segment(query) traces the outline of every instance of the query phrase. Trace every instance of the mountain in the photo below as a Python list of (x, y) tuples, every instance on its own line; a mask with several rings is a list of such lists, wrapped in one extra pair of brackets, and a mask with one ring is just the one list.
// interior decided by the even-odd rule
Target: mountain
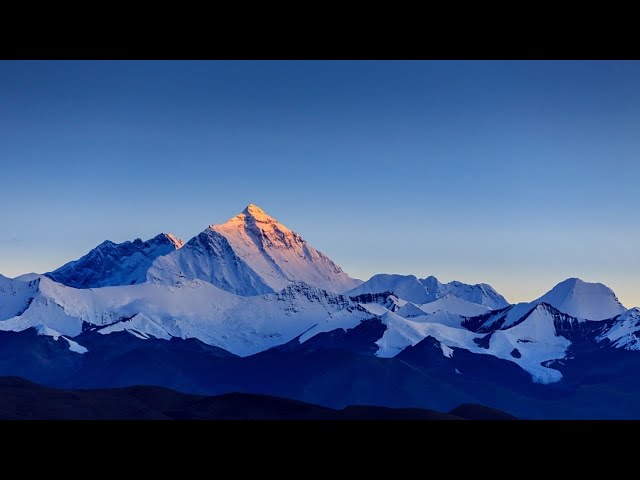
[(523, 317), (538, 305), (542, 303), (552, 306), (561, 312), (578, 319), (598, 321), (612, 318), (626, 311), (625, 307), (621, 304), (611, 289), (601, 283), (589, 283), (577, 278), (569, 278), (559, 283), (548, 292), (532, 302), (516, 304), (481, 316), (467, 322), (466, 326), (474, 331), (487, 332), (499, 329), (506, 329), (522, 321)]
[(377, 274), (359, 286), (346, 293), (351, 296), (380, 293), (390, 291), (402, 299), (417, 304), (424, 304), (432, 302), (446, 296), (452, 296), (465, 301), (492, 309), (502, 308), (510, 304), (488, 284), (482, 284), (470, 285), (455, 281), (448, 283), (440, 283), (433, 275), (421, 280), (412, 275)]
[(179, 249), (183, 246), (183, 242), (170, 234), (162, 233), (151, 239), (144, 242), (140, 239), (117, 244), (110, 241), (104, 242), (79, 259), (68, 263), (54, 271), (44, 274), (50, 278), (65, 285), (77, 288), (97, 288), (107, 286), (138, 284), (146, 281), (147, 270), (157, 258)]
[(546, 303), (553, 306), (562, 312), (577, 318), (592, 320), (602, 320), (611, 318), (626, 311), (625, 307), (621, 304), (611, 289), (600, 283), (589, 283), (577, 278), (570, 278), (558, 284), (551, 290), (533, 302), (533, 304)]
[(200, 279), (211, 283), (225, 290), (241, 295), (256, 295), (278, 291), (295, 282), (302, 282), (335, 293), (339, 293), (353, 288), (363, 282), (349, 277), (341, 268), (323, 254), (312, 247), (298, 234), (277, 221), (255, 205), (251, 204), (241, 212), (222, 225), (212, 225), (189, 242), (181, 249), (155, 261), (147, 275), (151, 282), (172, 284), (183, 279)]

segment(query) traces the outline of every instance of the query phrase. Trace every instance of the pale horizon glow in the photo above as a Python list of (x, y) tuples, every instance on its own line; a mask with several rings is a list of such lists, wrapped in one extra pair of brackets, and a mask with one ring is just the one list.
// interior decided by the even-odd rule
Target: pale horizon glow
[(30, 272), (47, 272), (81, 256), (106, 239), (118, 242), (171, 233), (186, 241), (211, 224), (224, 222), (254, 202), (336, 262), (350, 275), (365, 280), (376, 273), (396, 273), (491, 285), (513, 303), (535, 299), (569, 276), (608, 285), (626, 307), (640, 306), (640, 211), (637, 199), (640, 157), (640, 62), (0, 62), (0, 151), (2, 219), (0, 226), (0, 274), (11, 277)]

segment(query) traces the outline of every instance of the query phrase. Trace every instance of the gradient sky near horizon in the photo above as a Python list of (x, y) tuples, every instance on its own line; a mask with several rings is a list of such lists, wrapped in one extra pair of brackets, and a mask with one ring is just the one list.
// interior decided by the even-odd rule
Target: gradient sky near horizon
[(575, 276), (609, 285), (627, 307), (640, 304), (640, 62), (511, 62), (507, 61), (251, 62), (53, 62), (0, 62), (0, 273), (8, 276), (47, 271), (80, 256), (104, 240), (122, 241), (169, 231), (186, 240), (213, 223), (222, 223), (252, 202), (262, 207), (341, 265), (350, 275), (365, 279), (378, 272), (437, 276), (441, 281), (489, 282), (511, 302), (535, 299), (563, 279)]

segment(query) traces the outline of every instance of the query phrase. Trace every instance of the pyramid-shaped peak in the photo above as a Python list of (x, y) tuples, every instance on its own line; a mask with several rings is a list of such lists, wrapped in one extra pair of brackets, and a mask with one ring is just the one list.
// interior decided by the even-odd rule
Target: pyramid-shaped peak
[(242, 213), (249, 214), (266, 214), (266, 212), (257, 205), (252, 203), (249, 203)]
[(242, 212), (242, 214), (255, 218), (257, 220), (274, 220), (273, 217), (269, 216), (265, 211), (258, 206), (252, 203), (250, 203)]
[(612, 318), (626, 311), (625, 307), (621, 304), (613, 291), (604, 284), (587, 282), (574, 277), (560, 282), (544, 295), (533, 302), (534, 304), (545, 302), (556, 308), (563, 313), (579, 318), (591, 320), (602, 320)]
[(188, 242), (177, 254), (158, 261), (147, 273), (147, 278), (154, 282), (173, 281), (175, 277), (203, 280), (239, 295), (253, 295), (282, 290), (293, 282), (301, 282), (335, 293), (341, 293), (353, 288), (363, 282), (351, 278), (329, 258), (309, 245), (301, 236), (265, 213), (261, 208), (254, 204), (249, 204), (244, 210), (224, 223), (212, 225)]

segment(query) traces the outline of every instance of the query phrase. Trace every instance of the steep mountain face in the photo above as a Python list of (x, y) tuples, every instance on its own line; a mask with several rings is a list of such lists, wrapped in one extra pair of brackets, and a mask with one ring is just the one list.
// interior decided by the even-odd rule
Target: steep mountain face
[(365, 294), (349, 297), (371, 313), (378, 316), (382, 315), (388, 311), (395, 312), (409, 303), (404, 300), (399, 299), (396, 295), (388, 291), (386, 292), (371, 294)]
[(153, 262), (159, 257), (180, 249), (184, 243), (171, 234), (162, 233), (151, 239), (144, 242), (140, 239), (117, 244), (110, 241), (104, 242), (79, 259), (68, 263), (54, 271), (44, 274), (50, 278), (65, 285), (77, 288), (97, 288), (107, 286), (128, 285), (141, 283), (146, 280), (147, 271)]
[(240, 295), (249, 296), (275, 292), (243, 259), (241, 259), (235, 252), (225, 237), (209, 227), (185, 244), (183, 248), (171, 254), (158, 258), (153, 264), (147, 273), (148, 280), (154, 283), (172, 285), (191, 280), (198, 279), (208, 282), (226, 291)]
[(444, 284), (438, 281), (435, 277), (431, 276), (424, 279), (419, 279), (412, 275), (402, 275), (378, 274), (349, 292), (346, 293), (351, 296), (356, 296), (364, 294), (375, 294), (390, 291), (403, 300), (416, 304), (426, 304), (447, 296), (451, 296), (470, 303), (486, 307), (486, 310), (502, 308), (510, 304), (489, 285), (485, 284), (470, 285), (455, 281)]
[(0, 321), (21, 315), (29, 306), (37, 290), (38, 281), (17, 281), (0, 275)]
[(158, 283), (175, 283), (176, 279), (202, 279), (228, 291), (242, 295), (253, 295), (281, 290), (292, 283), (301, 282), (335, 293), (343, 292), (357, 286), (362, 281), (351, 278), (337, 265), (323, 254), (312, 247), (298, 235), (256, 206), (251, 204), (240, 214), (221, 225), (212, 225), (177, 252), (157, 260), (147, 274), (149, 280)]

